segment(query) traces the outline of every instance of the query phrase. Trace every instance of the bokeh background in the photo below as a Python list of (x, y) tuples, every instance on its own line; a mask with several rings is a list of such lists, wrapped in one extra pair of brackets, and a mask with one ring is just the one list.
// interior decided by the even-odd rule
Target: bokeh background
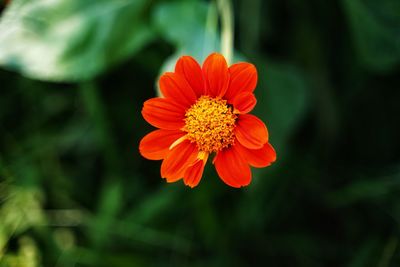
[(218, 9), (214, 1), (190, 0), (13, 0), (1, 2), (0, 23), (0, 266), (12, 267), (65, 266), (127, 267), (138, 266), (209, 266), (390, 267), (400, 266), (399, 230), (400, 208), (400, 0), (343, 0), (339, 1), (301, 0), (237, 0), (232, 2), (235, 16), (235, 60), (254, 62), (260, 75), (256, 93), (258, 104), (254, 112), (268, 124), (271, 142), (276, 148), (279, 160), (271, 167), (253, 170), (253, 182), (247, 188), (233, 189), (223, 184), (210, 164), (199, 186), (192, 190), (181, 183), (168, 184), (159, 177), (160, 162), (144, 160), (137, 151), (140, 138), (153, 129), (142, 118), (140, 113), (143, 101), (156, 95), (156, 82), (160, 73), (169, 69), (179, 55), (189, 54), (201, 61), (212, 51), (219, 51), (220, 26)]

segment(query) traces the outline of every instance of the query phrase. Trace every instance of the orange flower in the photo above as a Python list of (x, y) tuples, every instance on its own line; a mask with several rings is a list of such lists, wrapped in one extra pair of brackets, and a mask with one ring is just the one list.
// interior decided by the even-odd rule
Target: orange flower
[(256, 99), (253, 93), (257, 82), (257, 72), (254, 65), (247, 63), (238, 63), (228, 67), (224, 57), (217, 53), (212, 53), (205, 61), (202, 67), (190, 56), (184, 56), (179, 59), (175, 68), (175, 72), (169, 72), (162, 75), (159, 81), (159, 85), (164, 98), (153, 98), (145, 101), (142, 114), (146, 121), (158, 129), (148, 134), (141, 140), (139, 149), (142, 156), (151, 160), (163, 160), (161, 167), (161, 176), (169, 182), (174, 182), (183, 178), (184, 183), (191, 187), (197, 186), (201, 179), (205, 165), (210, 154), (215, 153), (214, 163), (217, 173), (226, 184), (233, 187), (247, 186), (251, 181), (251, 173), (250, 166), (259, 168), (269, 166), (276, 158), (275, 150), (268, 142), (268, 132), (264, 123), (256, 116), (248, 114), (256, 104)]

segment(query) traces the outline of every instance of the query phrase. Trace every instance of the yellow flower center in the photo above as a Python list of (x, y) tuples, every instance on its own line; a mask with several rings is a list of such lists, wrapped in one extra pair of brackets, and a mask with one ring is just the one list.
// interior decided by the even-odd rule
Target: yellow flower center
[(199, 150), (210, 153), (219, 151), (233, 144), (234, 142), (234, 129), (237, 116), (233, 112), (232, 107), (227, 105), (227, 101), (206, 96), (202, 96), (186, 111), (185, 118), (185, 124), (183, 131), (187, 132), (186, 138), (192, 142), (196, 142)]

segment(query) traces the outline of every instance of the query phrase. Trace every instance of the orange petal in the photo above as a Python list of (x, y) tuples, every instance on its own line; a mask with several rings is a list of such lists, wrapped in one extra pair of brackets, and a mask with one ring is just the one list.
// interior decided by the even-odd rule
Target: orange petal
[(153, 98), (144, 102), (144, 105), (142, 111), (142, 115), (146, 121), (155, 127), (168, 130), (176, 130), (181, 129), (184, 125), (184, 118), (185, 110), (180, 106), (175, 104), (168, 99), (160, 98)]
[(241, 62), (242, 63), (237, 63), (230, 66), (229, 69), (230, 77), (230, 81), (229, 86), (225, 95), (226, 100), (230, 100), (238, 94), (242, 92), (248, 92), (252, 93), (255, 89), (257, 82), (257, 71), (254, 65), (249, 63)]
[(214, 54), (209, 55), (203, 64), (202, 68), (205, 80), (206, 88), (206, 94), (207, 94), (213, 97), (222, 97), (225, 93), (228, 87), (229, 81), (229, 76), (228, 67), (225, 59), (222, 55), (217, 53), (212, 53)]
[(169, 153), (169, 148), (173, 142), (182, 137), (185, 133), (181, 131), (177, 130), (172, 131), (159, 129), (152, 132), (148, 134), (140, 141), (139, 148), (140, 154), (144, 157), (151, 160), (160, 160), (164, 158)]
[(255, 150), (249, 149), (243, 146), (238, 142), (239, 143), (235, 143), (235, 146), (239, 152), (247, 161), (251, 166), (259, 168), (265, 167), (271, 165), (276, 159), (276, 153), (273, 147), (268, 143), (265, 144), (261, 149), (257, 149)]
[(198, 160), (192, 165), (187, 168), (184, 175), (184, 184), (192, 188), (196, 186), (197, 186), (201, 179), (203, 174), (204, 168), (206, 161), (200, 160)]
[(257, 102), (257, 101), (253, 93), (249, 92), (242, 92), (234, 97), (232, 101), (232, 103), (235, 109), (242, 113), (242, 114), (250, 112), (255, 106)]
[(185, 140), (173, 148), (167, 155), (163, 161), (161, 167), (161, 176), (167, 179), (167, 182), (174, 182), (182, 178), (188, 166), (189, 166), (197, 159), (198, 150), (195, 144), (187, 140)]
[(249, 166), (246, 160), (240, 154), (235, 148), (235, 145), (229, 148), (221, 151), (217, 153), (214, 162), (217, 172), (220, 177), (226, 184), (230, 186), (235, 187), (247, 186), (251, 181), (251, 171)]
[(268, 142), (268, 132), (266, 127), (264, 123), (260, 119), (253, 115), (249, 114), (241, 114), (238, 118), (235, 130), (235, 135), (238, 141), (244, 146), (250, 149), (258, 149), (263, 148), (264, 144)]
[(159, 83), (160, 89), (164, 97), (165, 97), (185, 107), (188, 107), (195, 103), (197, 99), (196, 95), (192, 88), (188, 83), (185, 78), (181, 75), (176, 73), (167, 72), (160, 77)]
[(190, 56), (184, 56), (180, 57), (176, 64), (175, 68), (175, 72), (179, 74), (184, 77), (195, 93), (197, 97), (199, 97), (205, 93), (203, 76), (201, 68), (197, 61), (192, 57)]

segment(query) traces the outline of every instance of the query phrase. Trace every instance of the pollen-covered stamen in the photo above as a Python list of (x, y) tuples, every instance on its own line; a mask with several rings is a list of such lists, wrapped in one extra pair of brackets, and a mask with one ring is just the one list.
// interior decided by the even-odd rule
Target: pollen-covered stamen
[(206, 96), (202, 96), (186, 111), (185, 118), (185, 124), (183, 131), (187, 132), (186, 138), (192, 142), (196, 142), (199, 150), (209, 153), (219, 151), (234, 143), (234, 131), (237, 115), (233, 113), (232, 107), (228, 106), (227, 101)]

